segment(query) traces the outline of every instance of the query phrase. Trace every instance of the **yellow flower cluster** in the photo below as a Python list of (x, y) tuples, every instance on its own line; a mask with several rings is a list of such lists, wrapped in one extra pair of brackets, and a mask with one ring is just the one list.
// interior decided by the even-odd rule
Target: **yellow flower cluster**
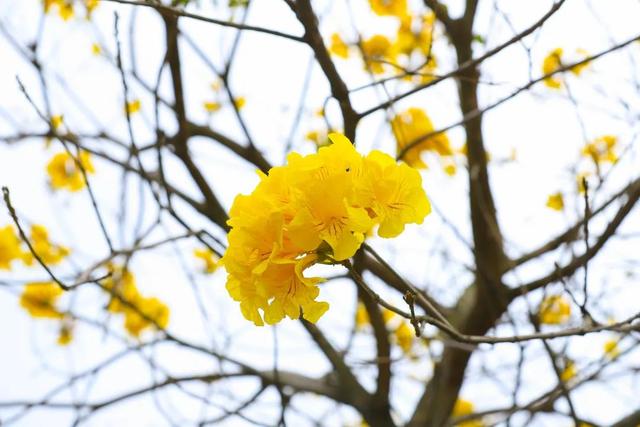
[[(26, 265), (31, 267), (34, 263), (34, 257), (31, 252), (22, 248), (20, 239), (12, 226), (10, 225), (0, 228), (0, 269), (7, 270), (11, 270), (11, 265), (14, 260), (21, 260)], [(40, 258), (48, 265), (53, 265), (58, 264), (69, 255), (70, 251), (66, 247), (54, 244), (49, 240), (48, 231), (43, 225), (32, 225), (29, 238), (31, 245)]]
[(548, 295), (542, 302), (539, 308), (539, 319), (541, 324), (562, 324), (569, 320), (571, 312), (571, 307), (567, 298), (561, 295)]
[(618, 344), (619, 340), (617, 339), (613, 339), (613, 338), (606, 341), (603, 346), (604, 352), (605, 357), (611, 360), (616, 359), (620, 354), (620, 350)]
[(215, 272), (219, 265), (219, 258), (211, 249), (207, 248), (200, 248), (194, 250), (194, 256), (199, 259), (204, 263), (203, 272), (207, 274), (211, 274)]
[(57, 283), (49, 281), (50, 282), (34, 282), (26, 284), (20, 298), (20, 304), (32, 317), (37, 318), (52, 319), (60, 321), (60, 328), (57, 343), (62, 346), (68, 345), (73, 340), (73, 324), (72, 319), (56, 306), (59, 297), (63, 294), (63, 290)]
[(12, 262), (17, 259), (22, 259), (24, 253), (21, 248), (21, 242), (13, 227), (9, 225), (0, 228), (0, 269), (5, 270), (10, 270)]
[[(59, 17), (66, 21), (67, 21), (75, 16), (74, 5), (74, 0), (43, 0), (44, 13), (48, 13), (55, 9), (57, 9)], [(98, 6), (99, 0), (82, 0), (86, 13), (86, 18), (90, 19), (94, 9)]]
[[(399, 24), (395, 38), (386, 36), (382, 34), (376, 34), (358, 43), (364, 59), (365, 70), (375, 74), (381, 74), (389, 70), (401, 71), (405, 69), (409, 72), (405, 79), (423, 83), (432, 79), (436, 63), (432, 50), (435, 17), (432, 12), (412, 14), (408, 9), (406, 0), (389, 1), (385, 0), (369, 0), (373, 12), (380, 16), (388, 16), (398, 19)], [(328, 50), (333, 54), (344, 59), (349, 58), (349, 45), (335, 32), (331, 37)]]
[(382, 237), (393, 237), (399, 235), (408, 223), (421, 223), (430, 210), (430, 205), (422, 186), (421, 178), (418, 172), (405, 164), (397, 164), (393, 158), (376, 150), (365, 157), (361, 156), (345, 136), (335, 133), (328, 135), (333, 144), (319, 149), (318, 153), (304, 156), (291, 152), (285, 166), (272, 168), (267, 175), (261, 174), (261, 181), (251, 194), (237, 196), (230, 211), (229, 246), (221, 261), (228, 273), (227, 289), (233, 299), (239, 302), (241, 311), (245, 318), (260, 326), (265, 322), (275, 324), (287, 316), (295, 320), (301, 316), (314, 323), (327, 311), (328, 303), (316, 301), (322, 279), (305, 277), (303, 272), (315, 263), (335, 264), (353, 256), (364, 240), (365, 236), (375, 225), (379, 225), (378, 234)]
[(574, 361), (567, 359), (565, 363), (565, 366), (561, 373), (560, 378), (565, 383), (569, 381), (574, 378), (577, 374), (577, 369)]
[(62, 295), (63, 291), (55, 282), (34, 282), (26, 284), (20, 298), (20, 304), (32, 317), (41, 318), (48, 318), (59, 319), (63, 317), (63, 313), (58, 310), (55, 305), (58, 298)]
[[(220, 110), (226, 102), (226, 95), (223, 95), (221, 91), (222, 87), (222, 82), (216, 79), (210, 86), (214, 94), (214, 99), (205, 101), (202, 104), (204, 109), (207, 113), (212, 114)], [(246, 97), (241, 96), (233, 99), (233, 105), (240, 111), (246, 104)]]
[(124, 315), (124, 326), (128, 333), (134, 337), (139, 338), (143, 331), (153, 327), (164, 329), (168, 326), (170, 310), (164, 303), (157, 298), (153, 297), (145, 297), (138, 291), (134, 275), (129, 271), (121, 267), (110, 266), (111, 276), (105, 280), (104, 285), (110, 292), (111, 298), (107, 308), (110, 312)]
[[(434, 125), (429, 117), (424, 110), (414, 107), (398, 114), (391, 121), (392, 130), (396, 140), (398, 154), (402, 153), (404, 149), (415, 141), (435, 131)], [(449, 175), (455, 173), (455, 165), (453, 161), (454, 152), (451, 147), (448, 137), (445, 133), (438, 133), (427, 138), (408, 149), (402, 156), (403, 160), (413, 167), (420, 169), (428, 168), (421, 157), (423, 152), (434, 152), (444, 158), (445, 169)]]
[[(563, 61), (564, 50), (561, 48), (555, 48), (544, 58), (542, 66), (542, 71), (544, 75), (550, 74), (567, 65)], [(542, 81), (549, 87), (555, 89), (560, 89), (562, 86), (562, 80), (556, 75), (547, 77)], [(580, 75), (585, 68), (589, 66), (589, 61), (570, 68), (570, 70), (575, 76)], [(578, 48), (577, 52), (584, 58), (588, 56), (586, 52)], [(570, 61), (574, 63), (579, 61)]]
[(408, 13), (407, 4), (407, 0), (370, 0), (370, 5), (372, 9), (377, 15), (384, 16), (394, 16), (400, 18), (406, 17)]
[(610, 135), (604, 135), (588, 143), (582, 150), (582, 155), (591, 159), (598, 165), (602, 163), (615, 163), (618, 158), (615, 151), (618, 140), (616, 136)]
[(563, 195), (561, 192), (557, 192), (548, 196), (546, 206), (551, 209), (558, 211), (560, 211), (564, 210), (564, 200)]
[[(63, 246), (54, 244), (50, 242), (47, 229), (41, 225), (34, 225), (31, 227), (30, 242), (35, 252), (42, 260), (45, 264), (50, 265), (58, 264), (69, 255), (70, 251), (69, 249)], [(24, 254), (23, 259), (26, 265), (31, 266), (34, 262), (33, 255), (29, 252)]]
[(47, 166), (47, 170), (51, 186), (54, 190), (65, 189), (72, 192), (76, 192), (82, 190), (86, 185), (81, 168), (84, 169), (85, 174), (93, 174), (95, 171), (89, 152), (81, 151), (77, 159), (73, 157), (66, 151), (54, 155)]
[[(473, 403), (467, 400), (462, 399), (458, 398), (455, 403), (452, 413), (452, 417), (460, 417), (469, 415), (473, 414), (475, 409)], [(482, 427), (486, 424), (479, 420), (470, 420), (455, 424), (458, 427)]]

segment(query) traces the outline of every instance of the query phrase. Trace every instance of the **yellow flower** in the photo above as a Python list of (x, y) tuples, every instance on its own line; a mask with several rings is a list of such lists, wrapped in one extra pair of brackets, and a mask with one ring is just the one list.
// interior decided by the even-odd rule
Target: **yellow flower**
[(84, 4), (87, 14), (87, 19), (90, 19), (91, 15), (95, 9), (99, 4), (99, 0), (84, 0)]
[(110, 265), (108, 268), (110, 276), (103, 281), (104, 287), (110, 291), (111, 295), (107, 310), (113, 313), (123, 313), (127, 308), (127, 304), (121, 300), (131, 303), (139, 297), (139, 293), (136, 286), (134, 275), (128, 270), (120, 266), (116, 266)]
[(69, 153), (63, 152), (56, 154), (47, 165), (47, 170), (50, 180), (51, 187), (55, 190), (64, 189), (74, 192), (78, 191), (84, 188), (86, 184), (80, 168), (78, 167), (78, 161), (87, 174), (91, 174), (95, 172), (89, 152), (81, 151), (77, 160), (72, 157)]
[[(561, 59), (563, 52), (563, 48), (556, 48), (549, 53), (543, 60), (542, 71), (544, 75), (552, 73), (558, 69), (562, 67)], [(562, 84), (560, 78), (555, 76), (549, 76), (544, 79), (544, 84), (551, 88), (556, 89), (561, 88)]]
[(347, 59), (349, 55), (349, 49), (348, 45), (344, 42), (338, 33), (334, 33), (331, 37), (331, 41), (329, 49), (330, 53), (342, 58)]
[(61, 346), (65, 346), (71, 343), (73, 336), (73, 328), (72, 324), (63, 321), (63, 322), (60, 328), (59, 333), (57, 340), (57, 344)]
[(381, 16), (393, 16), (401, 18), (407, 15), (407, 0), (369, 0), (370, 5), (374, 13)]
[(356, 330), (360, 330), (365, 328), (370, 322), (366, 308), (363, 302), (359, 301), (357, 305), (356, 313), (355, 318), (355, 324)]
[(10, 270), (12, 261), (22, 257), (23, 253), (20, 247), (20, 240), (11, 224), (7, 226), (0, 228), (0, 270)]
[[(474, 413), (474, 406), (472, 402), (459, 398), (455, 402), (452, 413), (452, 417), (460, 417), (470, 415)], [(466, 421), (456, 424), (457, 427), (482, 427), (485, 425), (479, 420), (469, 420), (471, 421)]]
[(203, 271), (207, 274), (214, 273), (217, 269), (219, 260), (217, 256), (211, 249), (207, 248), (200, 249), (194, 249), (194, 257), (201, 259), (204, 263), (204, 267)]
[(603, 347), (604, 351), (605, 357), (611, 360), (616, 359), (620, 354), (620, 352), (617, 339), (610, 339), (605, 342)]
[(245, 106), (246, 102), (246, 98), (244, 97), (239, 97), (234, 100), (234, 103), (237, 109), (240, 110)]
[(615, 150), (617, 143), (617, 137), (612, 135), (604, 135), (587, 144), (582, 150), (582, 155), (590, 158), (597, 164), (606, 163), (604, 162), (615, 163), (617, 160), (617, 156)]
[(585, 181), (587, 181), (587, 186), (588, 188), (588, 179), (587, 179), (591, 174), (588, 172), (580, 172), (576, 177), (576, 181), (579, 194), (584, 194), (587, 188), (585, 187)]
[(422, 188), (419, 174), (404, 164), (399, 165), (390, 157), (376, 151), (365, 159), (355, 149), (349, 140), (341, 134), (332, 133), (328, 137), (333, 143), (306, 157), (291, 152), (285, 166), (272, 168), (267, 175), (260, 173), (260, 182), (250, 195), (238, 195), (233, 203), (228, 224), (232, 227), (228, 237), (229, 245), (221, 261), (228, 274), (226, 287), (231, 297), (240, 303), (240, 309), (244, 317), (257, 325), (277, 323), (285, 317), (296, 319), (301, 315), (309, 321), (316, 322), (329, 307), (327, 303), (316, 301), (322, 279), (303, 275), (305, 270), (317, 263), (334, 264), (353, 256), (374, 224), (380, 224), (379, 235), (394, 236), (400, 233), (406, 223), (421, 222), (428, 211), (428, 201)]
[(365, 159), (365, 168), (369, 171), (366, 175), (368, 179), (363, 192), (363, 197), (367, 199), (363, 201), (365, 206), (369, 207), (369, 213), (379, 224), (378, 235), (386, 238), (395, 237), (404, 231), (405, 225), (409, 223), (421, 224), (426, 216), (431, 212), (431, 206), (422, 187), (422, 180), (418, 171), (403, 163), (397, 165), (393, 158), (388, 155), (376, 150), (371, 152)]
[(567, 360), (566, 365), (562, 372), (560, 377), (563, 382), (567, 382), (573, 378), (577, 375), (577, 369), (574, 362), (571, 360)]
[[(45, 264), (50, 265), (58, 264), (69, 255), (70, 251), (69, 249), (63, 246), (52, 244), (49, 240), (47, 229), (41, 225), (31, 225), (30, 242), (35, 252), (42, 260)], [(23, 254), (23, 262), (30, 267), (34, 261), (33, 255), (29, 252)]]
[(311, 130), (305, 134), (305, 139), (310, 141), (314, 143), (317, 147), (321, 147), (329, 145), (330, 143), (327, 132), (322, 130)]
[(62, 295), (63, 291), (55, 282), (33, 282), (25, 285), (23, 292), (20, 298), (20, 304), (32, 317), (43, 318), (51, 318), (58, 319), (64, 316), (55, 306), (57, 299)]
[(125, 309), (124, 313), (125, 317), (125, 328), (129, 334), (137, 338), (140, 336), (143, 331), (155, 326), (160, 329), (166, 329), (169, 321), (170, 312), (168, 307), (156, 297), (147, 298), (139, 296), (132, 302), (136, 309), (130, 308)]
[(66, 2), (60, 2), (58, 3), (59, 9), (59, 15), (63, 20), (67, 21), (73, 17), (74, 13), (73, 2), (69, 1), (64, 1)]
[(378, 34), (362, 42), (362, 46), (361, 46), (364, 57), (365, 69), (375, 74), (381, 74), (385, 71), (384, 63), (388, 62), (393, 63), (395, 60), (395, 52), (392, 44), (387, 37)]
[(51, 118), (50, 123), (53, 130), (57, 130), (62, 126), (63, 122), (63, 116), (61, 115), (53, 115)]
[(139, 99), (135, 99), (127, 102), (125, 106), (125, 113), (128, 113), (129, 115), (133, 115), (141, 110), (141, 102)]
[(435, 20), (433, 13), (428, 13), (420, 17), (418, 31), (414, 31), (413, 26), (414, 21), (412, 17), (408, 16), (401, 20), (394, 47), (397, 52), (404, 55), (411, 56), (413, 52), (417, 51), (426, 56), (430, 56), (430, 60), (422, 72), (432, 71), (435, 66), (435, 61), (433, 57), (432, 46), (432, 39)]
[(98, 56), (102, 54), (102, 49), (100, 45), (100, 44), (94, 42), (91, 47), (92, 54), (96, 56)]
[[(542, 68), (544, 75), (550, 74), (557, 70), (566, 66), (568, 64), (564, 64), (562, 59), (565, 51), (561, 48), (555, 48), (547, 55), (543, 61)], [(560, 89), (562, 86), (562, 80), (556, 75), (547, 77), (544, 80), (545, 85), (554, 89)], [(589, 66), (589, 62), (586, 62), (572, 67), (568, 70), (575, 75), (580, 75), (585, 68)], [(589, 55), (587, 52), (581, 49), (577, 49), (576, 52), (585, 58)], [(579, 61), (573, 60), (568, 62), (570, 63)]]
[(403, 320), (394, 331), (394, 335), (397, 345), (402, 349), (405, 354), (409, 354), (411, 351), (415, 337), (415, 333), (413, 327), (409, 325), (409, 323)]
[(562, 324), (569, 320), (571, 312), (571, 307), (567, 298), (561, 295), (548, 295), (542, 302), (539, 309), (539, 319), (542, 324)]
[[(395, 116), (391, 121), (392, 128), (397, 144), (397, 150), (400, 155), (404, 148), (418, 139), (434, 132), (434, 127), (430, 119), (424, 110), (417, 108), (409, 108), (409, 109)], [(431, 136), (407, 150), (402, 157), (405, 162), (411, 166), (419, 169), (428, 167), (421, 158), (421, 154), (426, 151), (433, 151), (441, 156), (450, 157), (454, 154), (447, 136), (443, 133), (439, 133)]]
[(548, 196), (546, 206), (553, 210), (560, 211), (564, 210), (564, 204), (563, 195), (561, 192), (557, 192)]
[(204, 109), (209, 113), (213, 113), (217, 111), (221, 108), (221, 104), (219, 102), (211, 101), (207, 101), (203, 103)]
[(108, 312), (123, 314), (125, 319), (124, 325), (127, 332), (134, 337), (138, 338), (144, 330), (154, 327), (165, 329), (168, 325), (170, 310), (165, 304), (155, 297), (145, 297), (139, 293), (136, 284), (134, 275), (129, 271), (120, 266), (115, 266), (111, 265), (107, 267), (112, 275), (104, 281), (105, 288), (110, 291), (110, 301), (107, 307)]

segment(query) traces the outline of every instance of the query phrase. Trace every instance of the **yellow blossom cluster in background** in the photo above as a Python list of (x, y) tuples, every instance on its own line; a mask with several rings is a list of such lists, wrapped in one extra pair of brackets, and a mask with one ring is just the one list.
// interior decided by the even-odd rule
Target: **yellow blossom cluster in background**
[(566, 297), (562, 295), (550, 295), (545, 297), (540, 305), (538, 314), (539, 316), (540, 323), (545, 324), (561, 324), (566, 322), (570, 319), (571, 309), (570, 303)]
[(564, 210), (564, 200), (563, 195), (561, 192), (557, 192), (548, 196), (546, 206), (551, 209), (558, 211), (560, 211)]
[(84, 7), (86, 19), (90, 19), (93, 12), (99, 3), (99, 0), (83, 0), (79, 1), (69, 0), (43, 0), (44, 13), (47, 14), (51, 13), (55, 11), (64, 21), (68, 21), (76, 15), (75, 8), (76, 3), (81, 3)]
[(69, 153), (65, 151), (55, 154), (47, 165), (47, 172), (49, 176), (49, 183), (54, 190), (64, 189), (72, 192), (76, 192), (81, 190), (87, 185), (83, 174), (83, 169), (86, 174), (93, 174), (95, 170), (89, 153), (85, 151), (81, 151), (76, 159)]
[(194, 250), (194, 256), (199, 259), (203, 262), (203, 267), (202, 271), (207, 274), (211, 274), (215, 272), (219, 265), (219, 258), (211, 249), (207, 248), (199, 248)]
[(50, 318), (57, 319), (61, 318), (65, 315), (55, 307), (56, 302), (63, 292), (59, 285), (53, 282), (33, 282), (25, 285), (23, 292), (20, 298), (20, 304), (32, 317), (39, 318)]
[(436, 61), (432, 51), (435, 18), (432, 12), (413, 13), (409, 9), (406, 0), (395, 1), (375, 0), (370, 0), (371, 9), (376, 15), (395, 18), (398, 22), (398, 28), (394, 38), (381, 34), (376, 34), (358, 42), (346, 43), (338, 33), (332, 33), (329, 43), (329, 51), (334, 55), (343, 59), (349, 58), (351, 49), (358, 47), (362, 54), (365, 70), (373, 74), (382, 74), (390, 70), (398, 73), (407, 72), (406, 79), (421, 83), (431, 80), (436, 66)]
[(157, 298), (153, 297), (146, 297), (141, 294), (137, 288), (134, 275), (128, 270), (120, 266), (109, 266), (110, 274), (109, 278), (104, 281), (104, 286), (109, 292), (111, 298), (107, 308), (108, 312), (124, 315), (124, 326), (128, 333), (134, 337), (139, 338), (143, 331), (155, 327), (164, 329), (168, 326), (170, 312), (169, 308), (161, 301)]
[[(474, 414), (475, 409), (473, 403), (469, 401), (464, 399), (458, 398), (455, 403), (452, 413), (453, 418), (466, 416)], [(485, 424), (480, 420), (470, 420), (455, 424), (458, 427), (484, 427)]]
[(582, 155), (591, 159), (592, 159), (595, 164), (599, 165), (603, 163), (615, 163), (618, 158), (616, 152), (616, 148), (618, 141), (617, 137), (612, 135), (605, 135), (595, 139), (587, 144), (582, 151)]
[(605, 357), (611, 360), (616, 359), (620, 354), (620, 350), (618, 344), (619, 340), (614, 338), (613, 338), (606, 341), (603, 346), (604, 352)]
[[(210, 86), (213, 92), (213, 96), (212, 99), (203, 102), (203, 108), (207, 113), (212, 114), (220, 110), (225, 104), (229, 104), (227, 100), (226, 95), (223, 95), (221, 90), (223, 86), (221, 80), (215, 80)], [(243, 109), (246, 104), (246, 98), (242, 96), (233, 99), (233, 105), (239, 110)]]
[(20, 297), (20, 306), (28, 312), (30, 316), (35, 318), (52, 319), (60, 321), (59, 333), (57, 343), (62, 346), (69, 344), (73, 338), (73, 325), (72, 321), (57, 305), (58, 299), (64, 292), (60, 286), (54, 282), (49, 281), (47, 282), (33, 282), (25, 284), (24, 289)]
[[(564, 49), (560, 48), (555, 48), (544, 58), (542, 66), (542, 71), (544, 75), (550, 74), (562, 68), (571, 63), (580, 62), (575, 60), (567, 63), (563, 62)], [(544, 78), (544, 83), (549, 87), (555, 89), (560, 89), (562, 86), (562, 80), (556, 73), (555, 75)], [(584, 62), (569, 69), (574, 75), (578, 76), (589, 66), (589, 62)], [(588, 56), (586, 52), (580, 49), (575, 52), (581, 55), (583, 60)]]
[(334, 133), (328, 136), (333, 144), (319, 149), (318, 153), (305, 156), (294, 153), (289, 154), (286, 166), (272, 168), (267, 175), (261, 174), (261, 181), (251, 194), (237, 196), (230, 211), (229, 246), (221, 261), (228, 273), (227, 288), (232, 298), (240, 303), (240, 309), (245, 318), (259, 325), (277, 323), (286, 316), (295, 320), (301, 316), (314, 323), (327, 311), (328, 303), (316, 301), (321, 278), (304, 276), (304, 271), (315, 263), (336, 264), (353, 256), (374, 226), (378, 225), (378, 235), (385, 238), (398, 236), (408, 223), (421, 223), (430, 210), (430, 204), (423, 189), (420, 175), (416, 170), (379, 151), (373, 151), (365, 157), (359, 154), (348, 139), (342, 135)]
[[(432, 135), (417, 143), (415, 143), (418, 139), (423, 138), (435, 131), (434, 125), (426, 112), (422, 109), (413, 107), (395, 116), (391, 121), (391, 126), (397, 145), (397, 152), (399, 156), (402, 153), (402, 159), (411, 166), (420, 169), (427, 168), (427, 164), (423, 160), (421, 155), (425, 152), (433, 152), (442, 158), (445, 166), (445, 172), (450, 175), (455, 174), (454, 152), (450, 145), (450, 141), (445, 133), (440, 133)], [(411, 145), (410, 149), (405, 148)]]
[[(14, 227), (10, 225), (0, 228), (0, 269), (7, 270), (11, 270), (12, 262), (16, 260), (22, 261), (26, 266), (30, 266), (34, 265), (34, 256), (27, 248), (23, 248), (22, 243)], [(48, 265), (53, 265), (58, 264), (69, 255), (70, 250), (63, 246), (54, 244), (49, 240), (48, 231), (44, 226), (35, 224), (31, 226), (29, 240), (33, 249), (43, 262)]]

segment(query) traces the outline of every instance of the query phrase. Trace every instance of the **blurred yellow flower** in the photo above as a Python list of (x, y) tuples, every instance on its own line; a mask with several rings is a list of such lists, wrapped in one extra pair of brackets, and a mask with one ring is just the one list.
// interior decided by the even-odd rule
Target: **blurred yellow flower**
[(202, 260), (204, 264), (203, 272), (207, 274), (211, 274), (215, 272), (219, 265), (219, 260), (217, 256), (211, 249), (207, 248), (199, 248), (194, 250), (194, 256)]
[(388, 38), (382, 35), (378, 34), (362, 42), (361, 46), (365, 64), (365, 69), (368, 70), (374, 74), (382, 74), (385, 70), (385, 63), (394, 63), (396, 55), (391, 42)]
[(58, 319), (64, 316), (55, 306), (57, 299), (62, 295), (63, 291), (55, 282), (33, 282), (25, 285), (23, 292), (20, 298), (20, 304), (32, 317), (41, 318), (51, 318)]
[(87, 174), (91, 174), (95, 172), (89, 152), (81, 151), (77, 160), (72, 157), (69, 153), (63, 152), (56, 154), (47, 165), (47, 170), (49, 177), (51, 186), (54, 190), (65, 189), (69, 191), (75, 192), (84, 188), (86, 184), (81, 170), (78, 164), (78, 162)]
[(329, 51), (333, 54), (344, 59), (347, 59), (349, 55), (349, 49), (348, 45), (344, 42), (338, 33), (334, 33), (331, 37)]
[[(45, 264), (50, 265), (58, 264), (69, 255), (70, 251), (69, 249), (63, 246), (52, 244), (49, 240), (47, 229), (41, 225), (31, 225), (30, 242), (35, 252)], [(27, 252), (23, 254), (23, 262), (29, 266), (33, 265), (34, 261), (33, 253)]]
[[(452, 413), (452, 417), (460, 417), (469, 415), (473, 415), (475, 409), (473, 403), (467, 400), (462, 399), (458, 398), (455, 403)], [(470, 420), (455, 424), (458, 427), (483, 427), (484, 423), (479, 420)]]
[(539, 308), (539, 319), (542, 324), (562, 324), (569, 320), (571, 312), (571, 307), (567, 298), (561, 295), (548, 295), (542, 302)]
[(546, 206), (553, 210), (560, 211), (564, 210), (564, 202), (563, 195), (561, 192), (557, 192), (548, 196)]
[(61, 115), (53, 115), (51, 118), (50, 122), (53, 129), (53, 130), (57, 130), (62, 126), (63, 122), (63, 116)]
[(610, 135), (605, 135), (600, 137), (599, 137), (586, 145), (582, 150), (582, 155), (590, 158), (597, 164), (608, 162), (609, 163), (614, 163), (618, 160), (615, 150), (618, 141), (616, 136)]
[[(435, 129), (430, 119), (424, 110), (417, 108), (409, 108), (409, 109), (395, 116), (391, 121), (391, 125), (396, 141), (398, 154), (402, 153), (405, 148), (419, 139), (433, 133)], [(427, 168), (427, 166), (421, 158), (422, 153), (428, 151), (434, 152), (441, 156), (447, 157), (451, 157), (454, 153), (450, 146), (449, 139), (445, 133), (438, 133), (429, 137), (414, 145), (405, 152), (402, 158), (408, 165), (420, 169)]]
[[(555, 48), (544, 58), (542, 66), (542, 71), (544, 75), (550, 74), (568, 65), (563, 63), (564, 50), (561, 48)], [(543, 81), (549, 87), (555, 89), (560, 89), (562, 86), (562, 80), (557, 74), (555, 75), (546, 77)], [(589, 66), (589, 61), (570, 67), (569, 71), (575, 75), (580, 75), (585, 68)], [(589, 55), (587, 52), (579, 48), (576, 52), (585, 58)], [(579, 62), (575, 60), (568, 63)]]
[(7, 226), (0, 228), (0, 270), (10, 270), (12, 261), (21, 258), (23, 255), (20, 245), (21, 242), (12, 225), (7, 225)]
[(381, 16), (393, 16), (401, 18), (407, 15), (407, 0), (369, 0), (370, 6), (374, 13)]
[(203, 103), (204, 109), (209, 113), (213, 113), (221, 109), (221, 105), (219, 102), (211, 101), (207, 101)]
[(110, 301), (107, 307), (108, 312), (116, 313), (124, 315), (124, 326), (128, 333), (134, 337), (139, 338), (143, 331), (155, 327), (164, 329), (168, 326), (170, 311), (168, 307), (156, 297), (145, 297), (138, 291), (134, 275), (128, 270), (121, 266), (110, 265), (108, 268), (111, 274), (104, 282), (104, 286), (110, 292)]
[(244, 97), (239, 97), (234, 100), (234, 103), (237, 109), (240, 110), (246, 105), (246, 98)]
[(577, 369), (574, 362), (573, 361), (568, 359), (566, 362), (565, 368), (563, 370), (560, 377), (563, 382), (567, 382), (573, 378), (577, 375)]
[(141, 109), (141, 102), (139, 99), (135, 99), (127, 102), (125, 106), (125, 113), (131, 115), (138, 113)]
[(73, 327), (71, 323), (63, 321), (60, 328), (59, 333), (57, 340), (57, 344), (61, 346), (65, 346), (71, 343), (73, 336)]
[(618, 339), (610, 339), (605, 342), (603, 346), (605, 357), (611, 360), (616, 359), (620, 354), (620, 350), (618, 344)]

